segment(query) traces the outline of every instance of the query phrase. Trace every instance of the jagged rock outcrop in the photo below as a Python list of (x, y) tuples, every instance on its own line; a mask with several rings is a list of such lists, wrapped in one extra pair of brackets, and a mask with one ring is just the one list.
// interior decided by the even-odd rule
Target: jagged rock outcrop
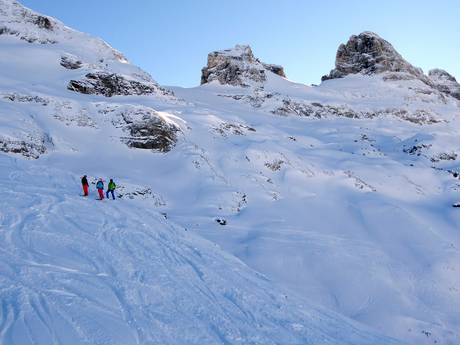
[(0, 35), (11, 35), (16, 36), (25, 41), (32, 43), (37, 42), (43, 44), (50, 43), (52, 44), (57, 42), (53, 39), (49, 35), (41, 36), (36, 29), (41, 29), (44, 31), (52, 34), (55, 26), (55, 21), (51, 18), (36, 13), (24, 7), (15, 0), (0, 0), (0, 17), (2, 17), (6, 20), (0, 20)]
[(162, 88), (152, 82), (141, 82), (136, 80), (128, 79), (124, 76), (113, 73), (111, 73), (100, 71), (86, 74), (84, 79), (80, 80), (71, 80), (69, 83), (67, 88), (72, 91), (79, 92), (85, 94), (97, 94), (109, 97), (116, 95), (144, 95), (153, 94), (172, 95), (172, 92)]
[(43, 154), (47, 151), (44, 141), (40, 143), (29, 142), (24, 140), (16, 140), (4, 138), (0, 137), (0, 152), (9, 153), (19, 154), (27, 158), (37, 159)]
[(165, 113), (160, 113), (149, 107), (143, 106), (108, 104), (104, 102), (100, 104), (98, 113), (106, 118), (111, 118), (112, 123), (116, 128), (120, 128), (124, 133), (121, 137), (121, 141), (131, 148), (146, 149), (162, 152), (168, 152), (174, 147), (178, 139), (178, 135), (181, 131), (180, 127), (174, 121), (168, 120), (168, 115)]
[(354, 118), (358, 119), (383, 117), (388, 116), (393, 116), (400, 119), (417, 124), (435, 124), (443, 121), (433, 114), (422, 109), (411, 109), (385, 108), (373, 111), (357, 110), (347, 106), (328, 105), (315, 102), (310, 103), (306, 102), (300, 102), (286, 98), (284, 98), (280, 106), (274, 109), (271, 113), (284, 116), (294, 114), (300, 116), (319, 118), (338, 117)]
[(174, 146), (177, 141), (177, 136), (178, 128), (169, 124), (157, 117), (133, 123), (127, 126), (126, 129), (131, 136), (124, 138), (124, 142), (130, 147), (141, 149), (149, 149), (164, 152), (170, 151)]
[(212, 52), (208, 56), (207, 66), (202, 69), (201, 84), (209, 83), (217, 80), (220, 84), (246, 87), (254, 83), (262, 83), (267, 80), (267, 72), (274, 73), (282, 77), (286, 77), (282, 66), (270, 64), (266, 64), (255, 58), (250, 47), (246, 45), (237, 45), (232, 49)]
[(457, 81), (455, 77), (454, 77), (444, 70), (440, 69), (434, 69), (429, 71), (428, 75), (433, 84), (435, 88), (442, 92), (450, 95), (460, 100), (460, 85)]
[(322, 77), (322, 81), (330, 79), (340, 78), (350, 74), (355, 74), (359, 73), (368, 75), (386, 72), (404, 72), (422, 80), (427, 79), (424, 75), (422, 70), (413, 66), (400, 55), (391, 44), (373, 32), (364, 32), (360, 34), (351, 36), (347, 43), (339, 46), (336, 57), (335, 68), (327, 75)]
[(83, 63), (76, 57), (72, 55), (68, 54), (63, 56), (62, 55), (60, 65), (65, 68), (73, 70), (74, 69), (78, 69), (82, 67)]
[(284, 69), (282, 66), (274, 64), (270, 64), (262, 63), (263, 66), (268, 70), (275, 74), (284, 78), (286, 78), (285, 71), (284, 73)]
[[(89, 59), (88, 63), (96, 64), (100, 58), (114, 60), (124, 64), (128, 62), (125, 57), (102, 40), (74, 30), (66, 26), (61, 22), (54, 18), (43, 15), (25, 7), (16, 0), (0, 0), (0, 35), (7, 35), (12, 36), (29, 43), (47, 44), (66, 43), (66, 49), (77, 50), (87, 57), (92, 56), (96, 56), (98, 60)], [(86, 49), (81, 50), (82, 46)]]
[(123, 137), (122, 141), (132, 148), (147, 149), (163, 152), (168, 152), (174, 147), (177, 141), (177, 135), (180, 130), (175, 124), (167, 121), (155, 111), (146, 107), (137, 107), (129, 106), (121, 109), (115, 118), (119, 119), (113, 124), (121, 127), (128, 136)]

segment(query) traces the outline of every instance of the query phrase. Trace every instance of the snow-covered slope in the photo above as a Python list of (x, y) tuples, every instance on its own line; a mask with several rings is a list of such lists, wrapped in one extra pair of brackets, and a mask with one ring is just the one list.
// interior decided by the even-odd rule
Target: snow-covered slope
[(125, 199), (114, 202), (101, 203), (80, 197), (78, 188), (79, 178), (71, 173), (33, 163), (0, 156), (0, 190), (2, 194), (0, 209), (2, 250), (0, 256), (1, 335), (0, 343), (12, 345), (45, 344), (301, 344), (400, 344), (388, 338), (378, 336), (333, 313), (323, 311), (284, 294), (271, 282), (213, 244), (170, 223), (160, 214), (146, 206), (144, 200)]
[[(103, 42), (68, 28), (54, 19), (34, 13), (11, 0), (0, 0), (0, 33), (0, 171), (0, 235), (4, 244), (0, 256), (1, 342), (7, 344), (260, 344), (397, 344), (379, 333), (416, 344), (459, 344), (460, 271), (460, 215), (450, 206), (459, 196), (460, 185), (454, 176), (459, 170), (459, 101), (439, 87), (403, 71), (381, 71), (372, 75), (352, 74), (311, 87), (289, 81), (279, 66), (262, 63), (246, 46), (210, 54), (201, 87), (164, 89)], [(120, 199), (96, 202), (93, 183), (89, 199), (79, 197), (79, 176), (115, 178)]]

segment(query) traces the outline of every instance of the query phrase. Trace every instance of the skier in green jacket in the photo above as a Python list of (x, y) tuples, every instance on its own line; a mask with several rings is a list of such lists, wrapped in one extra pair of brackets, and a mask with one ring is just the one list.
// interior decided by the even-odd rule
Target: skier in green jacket
[(115, 197), (114, 192), (116, 188), (116, 184), (114, 182), (111, 178), (108, 184), (108, 188), (106, 192), (106, 196), (108, 200), (109, 196), (109, 194), (110, 192), (114, 201), (115, 199)]

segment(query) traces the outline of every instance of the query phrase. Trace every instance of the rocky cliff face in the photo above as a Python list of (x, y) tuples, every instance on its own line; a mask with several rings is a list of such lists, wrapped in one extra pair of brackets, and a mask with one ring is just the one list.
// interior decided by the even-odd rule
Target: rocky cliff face
[(285, 78), (284, 68), (278, 65), (266, 64), (255, 58), (250, 47), (243, 45), (238, 45), (231, 49), (213, 52), (208, 55), (207, 66), (202, 69), (201, 84), (204, 84), (216, 81), (224, 85), (242, 86), (246, 87), (254, 83), (259, 84), (267, 81), (267, 73), (273, 73)]
[[(124, 100), (120, 97), (116, 103), (105, 100), (99, 103), (97, 97), (85, 97), (80, 94), (110, 97), (115, 96), (146, 95), (150, 101), (159, 100), (177, 102), (172, 92), (159, 86), (151, 76), (140, 68), (129, 63), (125, 57), (102, 40), (72, 29), (55, 19), (35, 12), (23, 6), (15, 0), (0, 0), (0, 43), (15, 41), (14, 48), (10, 47), (10, 56), (19, 56), (30, 57), (30, 61), (26, 59), (19, 61), (12, 59), (2, 59), (2, 76), (9, 72), (27, 88), (19, 90), (9, 83), (0, 83), (0, 126), (2, 130), (0, 134), (0, 152), (19, 154), (28, 158), (37, 158), (56, 149), (53, 140), (53, 133), (41, 125), (44, 119), (69, 127), (85, 127), (92, 130), (99, 130), (112, 122), (121, 142), (131, 147), (165, 152), (171, 149), (177, 140), (178, 127), (167, 121), (151, 107), (138, 108), (129, 106), (122, 106)], [(50, 71), (37, 78), (33, 73), (24, 73), (32, 62), (39, 71)], [(46, 84), (50, 94), (44, 94), (33, 86)], [(67, 89), (75, 92), (62, 94), (67, 83)], [(118, 123), (120, 116), (127, 121)]]
[(323, 76), (322, 80), (340, 78), (350, 74), (355, 74), (359, 73), (368, 75), (386, 72), (402, 72), (407, 73), (419, 79), (425, 79), (422, 70), (413, 66), (400, 55), (391, 44), (373, 32), (363, 32), (362, 34), (351, 36), (347, 43), (339, 46), (336, 57), (336, 67), (328, 75)]
[(160, 87), (155, 82), (130, 80), (121, 75), (100, 71), (98, 72), (86, 74), (84, 79), (80, 80), (71, 80), (68, 85), (68, 90), (79, 92), (85, 94), (97, 94), (109, 97), (116, 95), (146, 95), (158, 93), (165, 95), (171, 95), (173, 93)]
[(51, 17), (44, 16), (25, 7), (15, 0), (0, 0), (0, 36), (12, 36), (31, 44), (39, 44), (61, 54), (58, 61), (51, 61), (69, 70), (77, 70), (82, 71), (80, 75), (69, 80), (68, 89), (87, 94), (97, 94), (106, 96), (119, 95), (132, 95), (155, 94), (162, 96), (172, 96), (171, 92), (160, 87), (150, 75), (136, 66), (130, 64), (126, 58), (119, 52), (102, 40), (74, 30), (66, 26), (61, 22)]
[(442, 92), (450, 95), (460, 100), (460, 85), (454, 77), (444, 70), (440, 69), (434, 69), (429, 71), (428, 75), (433, 84), (435, 88)]

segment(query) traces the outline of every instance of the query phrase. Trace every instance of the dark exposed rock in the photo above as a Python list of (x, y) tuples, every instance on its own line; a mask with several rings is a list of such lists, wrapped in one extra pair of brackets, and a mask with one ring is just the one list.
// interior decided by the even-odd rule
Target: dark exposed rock
[(271, 72), (283, 77), (285, 76), (283, 67), (276, 65), (262, 63), (259, 59), (255, 58), (250, 47), (238, 45), (231, 49), (212, 52), (208, 56), (207, 66), (202, 69), (201, 84), (205, 84), (217, 80), (220, 84), (247, 87), (251, 83), (263, 83), (267, 78), (266, 73)]
[(444, 70), (440, 69), (434, 69), (429, 71), (428, 75), (434, 86), (438, 90), (444, 93), (452, 96), (460, 100), (460, 85), (457, 81), (455, 77), (454, 77)]
[(29, 43), (51, 44), (53, 44), (57, 43), (57, 41), (52, 39), (46, 38), (40, 38), (33, 36), (29, 36), (18, 31), (4, 26), (0, 28), (0, 35), (9, 35), (18, 37), (20, 39)]
[(177, 141), (177, 136), (178, 128), (159, 118), (152, 118), (132, 123), (128, 125), (125, 129), (131, 136), (123, 138), (124, 142), (129, 146), (134, 148), (156, 150), (162, 152), (166, 152), (170, 151)]
[(38, 142), (30, 142), (23, 140), (14, 140), (0, 137), (0, 152), (19, 154), (23, 156), (28, 158), (37, 159), (43, 154), (47, 151), (45, 138)]
[(231, 98), (238, 101), (243, 101), (250, 104), (253, 108), (260, 108), (266, 101), (270, 99), (279, 97), (281, 95), (276, 92), (268, 92), (261, 88), (256, 88), (252, 94), (248, 95), (231, 95), (219, 94), (218, 96), (222, 97)]
[(236, 124), (225, 122), (219, 125), (219, 127), (215, 128), (215, 131), (221, 135), (221, 136), (226, 137), (230, 134), (235, 135), (244, 135), (248, 132), (256, 132), (256, 129), (252, 127), (242, 124)]
[(9, 29), (11, 28), (5, 27), (0, 27), (0, 35), (4, 35), (8, 34), (15, 35), (19, 32)]
[(8, 35), (15, 36), (24, 41), (31, 43), (37, 42), (41, 44), (53, 44), (57, 42), (48, 34), (53, 33), (56, 22), (52, 18), (38, 14), (30, 10), (25, 8), (18, 1), (1, 2), (0, 14), (1, 18), (0, 35)]
[(60, 65), (67, 69), (72, 69), (70, 70), (78, 69), (82, 67), (82, 62), (75, 57), (71, 56), (62, 56), (61, 59)]
[(217, 221), (216, 222), (221, 225), (223, 226), (227, 225), (227, 221), (225, 219), (221, 219), (219, 218), (215, 220)]
[(368, 75), (386, 72), (404, 72), (414, 76), (420, 79), (426, 79), (422, 70), (413, 66), (404, 59), (394, 48), (390, 43), (383, 39), (373, 32), (364, 32), (360, 34), (351, 36), (348, 42), (339, 46), (336, 57), (335, 69), (330, 72), (329, 75), (323, 76), (322, 80), (340, 78), (350, 74), (355, 74), (359, 73)]
[(458, 154), (454, 152), (447, 152), (443, 153), (440, 153), (430, 158), (431, 162), (448, 161), (454, 160), (453, 161), (457, 160), (458, 156)]
[(294, 114), (300, 116), (319, 118), (326, 118), (331, 116), (353, 118), (372, 118), (384, 116), (394, 116), (405, 121), (408, 121), (417, 124), (434, 124), (442, 121), (434, 115), (422, 109), (418, 109), (411, 111), (405, 109), (387, 108), (374, 111), (359, 111), (346, 107), (348, 106), (326, 105), (328, 104), (323, 105), (315, 102), (311, 103), (292, 100), (288, 98), (282, 99), (282, 105), (272, 111), (273, 114), (282, 115)]
[(112, 124), (116, 127), (121, 129), (126, 134), (121, 137), (121, 141), (130, 147), (134, 148), (154, 150), (162, 152), (168, 152), (174, 147), (178, 139), (178, 135), (181, 130), (180, 127), (173, 122), (167, 120), (153, 109), (149, 107), (128, 105), (109, 105), (104, 102), (99, 104), (100, 108), (98, 113), (111, 119)]
[(11, 94), (6, 94), (2, 95), (3, 98), (13, 102), (28, 103), (37, 103), (46, 106), (48, 105), (50, 101), (48, 99), (38, 96), (25, 95), (14, 93), (9, 93)]
[(264, 165), (271, 170), (275, 172), (281, 170), (282, 165), (285, 163), (283, 160), (277, 159), (271, 162), (266, 162)]
[(161, 88), (156, 84), (147, 82), (143, 83), (135, 80), (131, 80), (127, 79), (123, 76), (113, 73), (101, 72), (87, 73), (84, 80), (71, 80), (69, 83), (67, 88), (72, 91), (79, 92), (85, 94), (97, 94), (109, 97), (116, 95), (145, 95), (157, 93), (172, 95), (172, 92), (166, 90)]
[(262, 63), (265, 68), (275, 74), (284, 78), (286, 78), (285, 71), (284, 73), (284, 69), (282, 66), (274, 64), (268, 64)]
[(44, 16), (39, 15), (35, 15), (33, 16), (32, 17), (33, 23), (39, 27), (47, 30), (51, 30), (54, 28), (50, 19)]
[(433, 145), (429, 144), (418, 144), (407, 148), (402, 149), (404, 150), (402, 151), (411, 155), (421, 156), (425, 150), (429, 149)]

